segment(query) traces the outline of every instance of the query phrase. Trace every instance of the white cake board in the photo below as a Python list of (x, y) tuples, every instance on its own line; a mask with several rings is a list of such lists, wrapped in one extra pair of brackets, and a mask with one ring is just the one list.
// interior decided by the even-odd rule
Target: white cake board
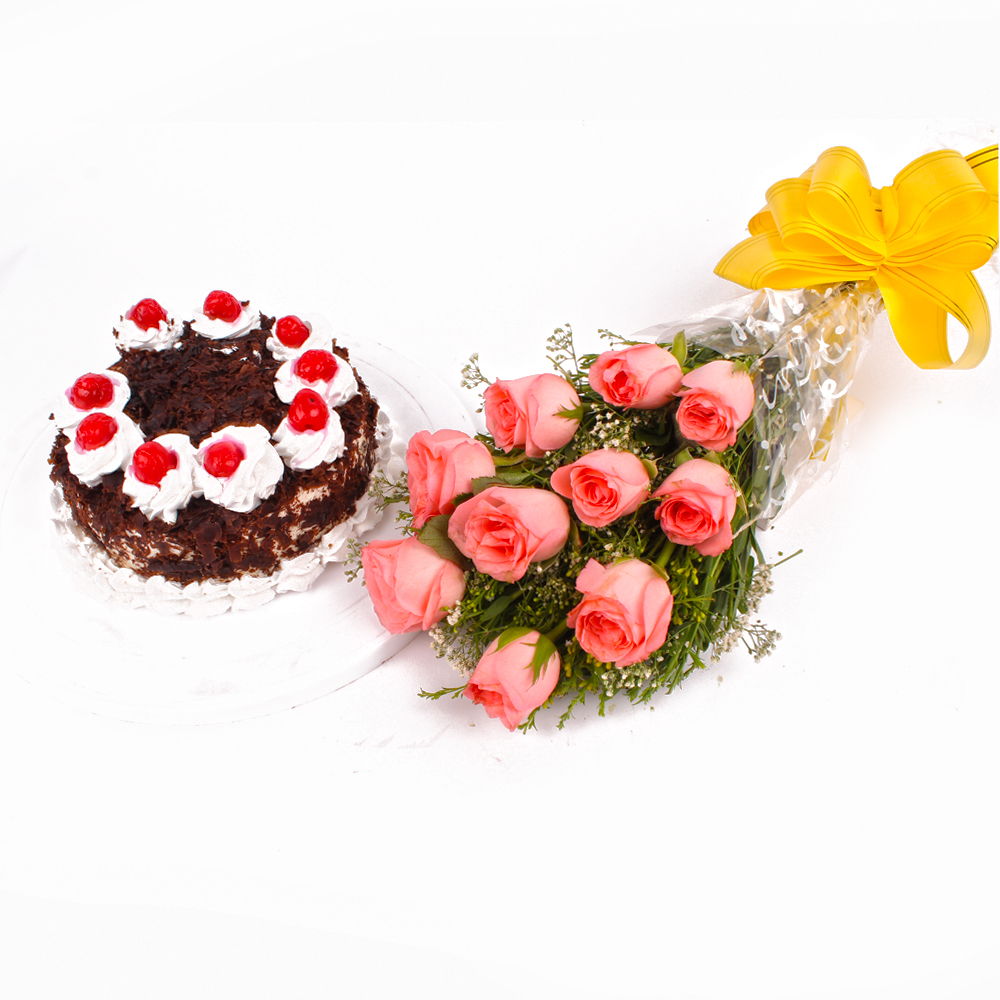
[[(41, 428), (15, 469), (0, 508), (0, 547), (8, 580), (15, 581), (6, 600), (5, 619), (37, 635), (37, 656), (14, 656), (7, 663), (27, 681), (59, 699), (99, 714), (129, 721), (180, 724), (226, 722), (274, 713), (325, 695), (369, 672), (404, 647), (416, 635), (391, 636), (378, 623), (360, 580), (348, 582), (340, 565), (330, 565), (308, 592), (284, 594), (263, 607), (206, 618), (168, 616), (146, 609), (134, 609), (97, 598), (67, 563), (68, 554), (52, 523), (47, 458), (55, 431), (40, 410), (35, 426)], [(348, 339), (352, 360), (404, 440), (420, 429), (455, 428), (472, 432), (472, 419), (458, 396), (433, 373), (377, 344), (352, 345)], [(367, 538), (393, 537), (392, 511)]]

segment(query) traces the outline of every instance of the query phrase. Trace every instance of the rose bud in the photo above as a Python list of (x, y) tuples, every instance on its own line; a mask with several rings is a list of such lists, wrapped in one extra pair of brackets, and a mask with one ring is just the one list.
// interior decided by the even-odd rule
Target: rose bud
[(621, 517), (635, 512), (650, 492), (650, 475), (640, 459), (632, 453), (606, 449), (588, 453), (573, 463), (556, 469), (551, 478), (552, 487), (557, 493), (571, 501), (575, 513), (582, 522), (593, 527), (605, 527)]
[(382, 624), (389, 632), (397, 634), (430, 628), (445, 616), (446, 611), (461, 600), (465, 589), (465, 574), (456, 564), (440, 556), (432, 549), (413, 536), (402, 539), (375, 541), (362, 547), (361, 556), (365, 582), (376, 614)]
[(484, 414), (487, 427), (498, 447), (507, 452), (522, 446), (529, 457), (539, 457), (548, 452), (561, 448), (572, 439), (579, 425), (579, 417), (561, 415), (563, 411), (572, 411), (580, 406), (580, 397), (567, 379), (548, 373), (507, 381), (497, 380), (484, 391)]
[[(530, 713), (549, 698), (560, 677), (560, 658), (552, 642), (536, 631), (516, 628), (508, 630), (488, 646), (473, 672), (464, 691), (465, 697), (483, 706), (488, 716), (499, 719), (509, 730), (513, 730), (525, 721)], [(534, 664), (540, 652), (544, 655), (547, 649), (552, 650), (541, 666), (536, 679)]]
[(570, 525), (569, 512), (564, 502), (555, 494), (541, 489), (492, 486), (459, 505), (449, 520), (448, 535), (461, 552), (472, 560), (478, 570), (504, 582), (515, 582), (523, 577), (531, 563), (543, 561), (558, 553), (567, 541)]
[(639, 559), (628, 559), (605, 567), (592, 558), (577, 577), (576, 589), (585, 595), (567, 617), (567, 624), (575, 629), (576, 638), (583, 649), (598, 660), (621, 668), (644, 660), (662, 646), (666, 638), (672, 613), (673, 597), (666, 580), (656, 568)]
[(640, 409), (654, 409), (664, 406), (677, 392), (681, 385), (682, 369), (675, 357), (668, 350), (652, 344), (640, 344), (616, 351), (607, 351), (598, 356), (589, 369), (589, 381), (592, 388), (609, 404), (625, 408)]
[(408, 489), (414, 526), (420, 528), (433, 516), (454, 511), (454, 497), (470, 491), (473, 478), (492, 476), (495, 472), (494, 460), (486, 447), (463, 432), (456, 430), (441, 430), (432, 434), (425, 430), (414, 434), (409, 443), (406, 455)]
[(654, 512), (670, 542), (694, 547), (704, 556), (717, 556), (731, 546), (733, 537), (731, 526), (737, 503), (737, 493), (729, 473), (725, 468), (704, 459), (692, 459), (682, 464), (669, 475), (652, 495), (664, 498)]
[(684, 437), (712, 451), (723, 451), (735, 443), (738, 430), (751, 414), (754, 402), (754, 389), (751, 377), (728, 360), (717, 360), (708, 363), (684, 375), (682, 383), (687, 389), (681, 392), (682, 399), (676, 414), (678, 428)]

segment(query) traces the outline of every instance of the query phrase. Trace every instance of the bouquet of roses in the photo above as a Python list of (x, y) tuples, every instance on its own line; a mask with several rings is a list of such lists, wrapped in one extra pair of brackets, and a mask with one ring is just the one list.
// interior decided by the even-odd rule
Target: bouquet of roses
[[(408, 443), (406, 481), (382, 485), (384, 502), (404, 501), (406, 538), (369, 543), (360, 552), (366, 583), (378, 617), (390, 632), (430, 630), (435, 649), (468, 676), (467, 683), (429, 695), (464, 694), (510, 728), (532, 726), (538, 708), (569, 695), (560, 723), (591, 693), (602, 708), (616, 694), (647, 702), (656, 690), (674, 688), (689, 672), (741, 641), (758, 658), (771, 650), (778, 635), (752, 617), (770, 585), (770, 570), (755, 536), (760, 516), (774, 517), (775, 465), (786, 480), (792, 471), (786, 442), (809, 436), (824, 419), (820, 372), (793, 392), (772, 390), (788, 369), (775, 360), (790, 349), (786, 328), (772, 319), (780, 307), (806, 325), (818, 309), (796, 311), (770, 297), (756, 305), (740, 300), (733, 324), (716, 315), (690, 323), (701, 344), (679, 330), (667, 346), (621, 338), (603, 330), (614, 349), (577, 357), (571, 329), (557, 329), (547, 342), (554, 372), (488, 384), (474, 355), (464, 374), (466, 387), (487, 384), (482, 405), (489, 434), (475, 439), (458, 430), (420, 431)], [(870, 298), (851, 288), (832, 297), (857, 319)], [(824, 316), (832, 310), (829, 298), (818, 296)], [(755, 377), (779, 406), (755, 389)]]
[[(766, 210), (751, 220), (751, 236), (720, 262), (719, 271), (752, 286), (774, 285), (676, 324), (658, 325), (628, 340), (602, 330), (610, 350), (577, 356), (571, 329), (557, 329), (548, 342), (552, 372), (489, 382), (474, 355), (464, 373), (466, 387), (485, 385), (483, 408), (488, 434), (473, 438), (458, 430), (420, 431), (409, 441), (406, 478), (379, 486), (384, 503), (403, 502), (404, 538), (365, 545), (359, 556), (375, 611), (389, 632), (430, 631), (434, 648), (466, 675), (463, 684), (424, 695), (465, 695), (510, 729), (533, 727), (538, 709), (562, 699), (561, 726), (590, 694), (603, 709), (615, 695), (643, 703), (741, 642), (758, 658), (771, 651), (778, 636), (754, 617), (775, 567), (762, 554), (756, 535), (829, 460), (847, 409), (847, 396), (876, 314), (886, 306), (903, 349), (925, 368), (949, 366), (944, 317), (951, 310), (970, 329), (970, 345), (956, 366), (976, 364), (988, 339), (988, 313), (976, 310), (981, 293), (965, 267), (986, 261), (996, 244), (996, 146), (965, 158), (951, 151), (922, 157), (900, 174), (891, 189), (871, 189), (858, 154), (839, 148), (827, 151), (805, 175), (773, 186)], [(976, 252), (955, 258), (943, 233)], [(930, 211), (948, 202), (945, 220)]]

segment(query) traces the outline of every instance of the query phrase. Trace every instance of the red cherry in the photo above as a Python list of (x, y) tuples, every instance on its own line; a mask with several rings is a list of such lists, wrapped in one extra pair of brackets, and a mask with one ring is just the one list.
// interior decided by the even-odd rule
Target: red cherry
[(177, 454), (157, 441), (150, 441), (141, 445), (135, 450), (132, 460), (132, 473), (139, 481), (150, 485), (159, 486), (166, 473), (177, 467), (178, 461)]
[(118, 423), (114, 418), (105, 413), (93, 413), (84, 418), (77, 427), (75, 438), (75, 442), (78, 448), (83, 451), (91, 451), (108, 444), (114, 437), (118, 430)]
[(318, 393), (310, 389), (302, 389), (296, 395), (290, 405), (287, 418), (291, 427), (298, 432), (323, 430), (327, 425), (329, 417), (329, 410), (327, 404)]
[(334, 377), (338, 369), (338, 363), (336, 357), (328, 351), (312, 349), (305, 352), (294, 362), (293, 369), (295, 375), (302, 380), (311, 383), (321, 381), (328, 382)]
[(290, 315), (278, 319), (275, 325), (275, 332), (279, 341), (286, 346), (292, 348), (298, 348), (307, 340), (310, 334), (310, 329), (298, 316)]
[(238, 442), (226, 439), (215, 443), (209, 446), (203, 454), (202, 463), (206, 471), (211, 475), (221, 479), (230, 477), (237, 469), (245, 457), (245, 450)]
[(68, 397), (71, 404), (79, 410), (89, 410), (108, 406), (114, 399), (114, 383), (106, 376), (93, 373), (89, 373), (78, 378), (69, 390)]
[(148, 330), (159, 325), (159, 323), (167, 319), (167, 314), (160, 304), (154, 299), (146, 298), (141, 300), (128, 310), (125, 317), (144, 330)]
[(242, 307), (239, 301), (232, 295), (224, 291), (216, 290), (209, 293), (203, 304), (203, 314), (210, 319), (216, 319), (231, 323), (238, 319), (242, 311)]

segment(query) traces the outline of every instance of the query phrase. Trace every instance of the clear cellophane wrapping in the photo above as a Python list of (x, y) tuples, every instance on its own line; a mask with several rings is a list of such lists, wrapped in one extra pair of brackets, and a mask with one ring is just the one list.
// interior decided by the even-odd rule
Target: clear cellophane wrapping
[(655, 325), (636, 334), (636, 339), (670, 344), (681, 331), (689, 342), (704, 345), (728, 357), (751, 356), (756, 399), (753, 415), (755, 446), (760, 449), (748, 502), (752, 524), (764, 529), (800, 492), (834, 468), (850, 414), (849, 393), (882, 303), (874, 285), (852, 284), (787, 291), (759, 290), (702, 311), (683, 321)]

